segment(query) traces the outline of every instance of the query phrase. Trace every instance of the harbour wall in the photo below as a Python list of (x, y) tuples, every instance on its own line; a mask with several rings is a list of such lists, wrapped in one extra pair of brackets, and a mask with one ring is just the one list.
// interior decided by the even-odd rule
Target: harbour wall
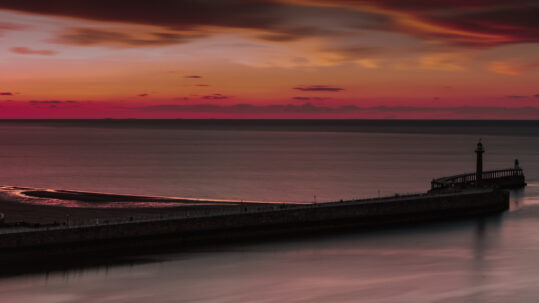
[(357, 229), (381, 226), (416, 223), (427, 221), (478, 216), (501, 212), (509, 208), (509, 193), (501, 190), (488, 189), (464, 191), (455, 193), (427, 194), (413, 196), (341, 202), (323, 203), (312, 205), (256, 211), (250, 211), (208, 216), (149, 221), (74, 227), (0, 234), (0, 254), (24, 251), (39, 252), (60, 248), (63, 253), (79, 250), (91, 250), (133, 247), (166, 243), (187, 244), (193, 242), (227, 241), (235, 239), (267, 237), (298, 233), (308, 233), (333, 229)]
[(441, 193), (447, 191), (453, 191), (457, 189), (466, 190), (464, 189), (485, 188), (510, 189), (522, 188), (522, 187), (526, 186), (525, 179), (524, 175), (517, 175), (513, 176), (509, 176), (499, 177), (495, 179), (490, 179), (482, 180), (479, 186), (474, 182), (476, 181), (447, 184), (447, 186), (439, 187), (433, 186), (429, 192), (432, 193)]
[(483, 182), (483, 186), (487, 186), (494, 187), (509, 189), (516, 188), (520, 188), (526, 186), (525, 178), (524, 175), (519, 175), (515, 176), (511, 176), (501, 177), (497, 179), (493, 180), (484, 180)]

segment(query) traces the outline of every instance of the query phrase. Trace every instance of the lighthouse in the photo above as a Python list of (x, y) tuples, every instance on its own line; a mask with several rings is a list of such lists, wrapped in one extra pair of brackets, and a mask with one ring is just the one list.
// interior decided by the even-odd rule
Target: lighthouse
[(482, 180), (483, 170), (483, 154), (485, 151), (481, 142), (481, 140), (478, 141), (477, 147), (475, 151), (477, 156), (476, 161), (476, 182), (479, 186)]

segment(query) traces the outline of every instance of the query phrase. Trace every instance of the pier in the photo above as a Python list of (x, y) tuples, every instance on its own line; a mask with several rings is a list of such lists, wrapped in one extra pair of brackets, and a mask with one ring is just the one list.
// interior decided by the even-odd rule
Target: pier
[(27, 226), (14, 229), (10, 228), (0, 231), (0, 265), (3, 269), (0, 276), (31, 272), (49, 271), (69, 267), (92, 266), (106, 263), (116, 258), (143, 258), (147, 255), (179, 251), (200, 245), (230, 244), (239, 241), (261, 241), (313, 235), (332, 232), (356, 232), (391, 226), (398, 226), (486, 216), (503, 212), (509, 208), (509, 192), (496, 189), (475, 189), (449, 193), (427, 193), (403, 196), (399, 195), (379, 198), (311, 204), (299, 204), (249, 205), (216, 210), (214, 205), (201, 206), (199, 210), (170, 216), (155, 215), (151, 217), (104, 221), (82, 224), (71, 224), (56, 226)]
[(311, 233), (317, 231), (348, 228), (360, 228), (436, 221), (442, 219), (461, 218), (491, 214), (506, 210), (509, 206), (509, 196), (507, 192), (494, 189), (477, 189), (460, 192), (432, 194), (425, 193), (421, 194), (346, 201), (331, 202), (303, 205), (268, 205), (215, 212), (208, 214), (202, 212), (187, 216), (159, 217), (94, 224), (73, 225), (19, 229), (0, 233), (0, 251), (7, 252), (38, 248), (41, 254), (50, 248), (59, 247), (68, 251), (77, 251), (81, 246), (94, 245), (110, 248), (127, 245), (140, 245), (146, 241), (156, 244), (161, 239), (182, 244), (194, 242), (228, 240), (299, 233)]
[(456, 175), (433, 179), (431, 182), (431, 192), (444, 191), (458, 189), (474, 188), (483, 187), (488, 187), (504, 189), (520, 188), (526, 186), (525, 177), (522, 168), (520, 167), (518, 159), (515, 159), (514, 168), (501, 169), (488, 171), (483, 171), (483, 154), (485, 150), (482, 143), (479, 142), (475, 151), (477, 155), (476, 164), (476, 172)]

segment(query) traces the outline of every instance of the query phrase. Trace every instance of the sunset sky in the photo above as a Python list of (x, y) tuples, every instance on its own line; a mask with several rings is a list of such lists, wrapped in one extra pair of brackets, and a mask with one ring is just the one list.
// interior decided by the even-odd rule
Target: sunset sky
[(261, 1), (219, 0), (85, 1), (50, 0), (0, 0), (0, 118), (377, 118), (476, 119), (539, 119), (539, 1), (519, 0), (423, 0), (413, 1), (391, 0), (275, 0)]

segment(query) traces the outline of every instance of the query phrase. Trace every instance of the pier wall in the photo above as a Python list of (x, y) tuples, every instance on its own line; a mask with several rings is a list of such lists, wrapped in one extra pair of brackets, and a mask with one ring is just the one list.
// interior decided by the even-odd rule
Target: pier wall
[(525, 186), (526, 184), (524, 175), (519, 175), (515, 176), (510, 176), (500, 177), (494, 180), (488, 180), (488, 179), (483, 181), (484, 185), (482, 186), (489, 186), (509, 189), (514, 188), (520, 188)]
[(58, 247), (73, 249), (82, 246), (88, 247), (124, 245), (128, 242), (135, 246), (142, 245), (146, 242), (167, 242), (183, 243), (204, 241), (237, 239), (310, 232), (339, 228), (357, 228), (401, 224), (452, 218), (460, 218), (484, 215), (503, 211), (509, 208), (509, 195), (506, 191), (492, 190), (477, 191), (455, 193), (434, 194), (360, 201), (322, 203), (317, 205), (301, 206), (272, 210), (208, 216), (195, 218), (188, 218), (78, 227), (7, 234), (0, 235), (0, 252), (6, 252), (27, 249)]

